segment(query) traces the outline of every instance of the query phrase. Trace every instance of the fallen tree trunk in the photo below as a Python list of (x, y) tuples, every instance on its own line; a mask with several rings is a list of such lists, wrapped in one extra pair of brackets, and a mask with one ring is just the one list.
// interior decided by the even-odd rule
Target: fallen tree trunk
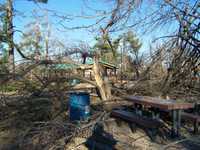
[(107, 77), (103, 76), (102, 73), (101, 69), (99, 65), (99, 59), (97, 55), (95, 56), (94, 57), (94, 61), (93, 70), (94, 76), (97, 86), (98, 89), (100, 93), (101, 97), (104, 102), (110, 99), (111, 99), (111, 88), (108, 82), (108, 81)]

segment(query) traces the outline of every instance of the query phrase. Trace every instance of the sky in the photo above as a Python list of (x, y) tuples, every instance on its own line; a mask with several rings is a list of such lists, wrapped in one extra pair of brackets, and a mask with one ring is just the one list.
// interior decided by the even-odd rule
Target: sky
[[(34, 21), (34, 16), (40, 15), (44, 15), (48, 16), (48, 21), (50, 22), (52, 31), (51, 36), (56, 39), (58, 39), (63, 42), (67, 45), (73, 43), (75, 43), (79, 41), (83, 41), (87, 43), (91, 46), (95, 44), (95, 37), (97, 36), (97, 32), (92, 32), (85, 29), (79, 30), (67, 30), (62, 27), (59, 22), (62, 20), (58, 17), (55, 17), (55, 14), (61, 16), (66, 16), (71, 17), (61, 23), (68, 27), (87, 25), (94, 23), (96, 19), (85, 19), (78, 17), (73, 20), (71, 16), (78, 16), (82, 15), (87, 16), (94, 16), (94, 10), (103, 10), (108, 11), (112, 9), (113, 5), (111, 2), (106, 3), (102, 3), (102, 1), (96, 0), (90, 0), (89, 6), (86, 7), (84, 0), (49, 0), (47, 4), (37, 3), (31, 2), (27, 0), (14, 0), (14, 9), (16, 10), (14, 18), (14, 25), (16, 31), (14, 35), (15, 42), (18, 43), (22, 38), (22, 32), (27, 32), (28, 28), (27, 24)], [(148, 52), (150, 44), (152, 43), (153, 38), (162, 36), (169, 32), (172, 29), (165, 30), (161, 29), (157, 29), (153, 32), (151, 32), (144, 34), (143, 32), (145, 29), (139, 27), (133, 30), (138, 36), (143, 44), (141, 48), (141, 52)], [(139, 19), (144, 16), (148, 12), (153, 11), (155, 5), (148, 6), (150, 4), (142, 5), (142, 7), (138, 9), (140, 10), (135, 12), (135, 18)], [(39, 21), (40, 22), (44, 22), (44, 18)], [(116, 36), (118, 34), (113, 34)]]
[[(87, 11), (86, 10), (83, 6), (84, 5), (83, 0), (49, 0), (47, 4), (38, 3), (36, 4), (32, 2), (25, 0), (15, 0), (14, 6), (17, 11), (19, 11), (15, 18), (14, 19), (14, 24), (16, 25), (16, 29), (24, 31), (24, 26), (30, 22), (33, 21), (33, 12), (35, 9), (38, 14), (43, 14), (47, 13), (42, 9), (48, 9), (48, 19), (51, 24), (52, 24), (52, 28), (54, 31), (55, 36), (59, 36), (57, 37), (65, 40), (74, 41), (82, 40), (86, 42), (92, 42), (94, 39), (95, 33), (88, 32), (84, 29), (85, 30), (67, 30), (62, 27), (58, 22), (60, 21), (59, 17), (55, 17), (54, 14), (54, 9), (58, 16), (60, 16), (70, 14), (68, 15), (73, 15), (75, 16), (80, 15), (83, 11)], [(76, 26), (80, 26), (83, 24), (85, 25), (93, 23), (94, 20), (90, 19), (84, 19), (78, 18), (74, 20), (67, 20), (61, 23), (71, 27)], [(100, 8), (105, 7), (100, 3), (95, 3), (95, 7)], [(20, 34), (16, 33), (16, 40), (20, 39)]]

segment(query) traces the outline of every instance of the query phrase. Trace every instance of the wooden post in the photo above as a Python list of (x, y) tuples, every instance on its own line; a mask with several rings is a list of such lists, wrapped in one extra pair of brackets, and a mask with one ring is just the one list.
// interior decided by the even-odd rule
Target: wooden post
[(199, 108), (198, 103), (195, 103), (194, 110), (194, 114), (197, 115), (198, 115), (199, 110), (198, 106)]
[(171, 136), (174, 137), (175, 137), (177, 132), (176, 131), (177, 123), (177, 119), (176, 110), (172, 110), (172, 123)]
[(151, 108), (152, 114), (152, 118), (155, 119), (159, 119), (160, 115), (159, 113), (159, 109), (157, 108)]
[(172, 137), (176, 137), (179, 136), (180, 133), (179, 132), (181, 125), (181, 110), (172, 110), (172, 134), (171, 132), (172, 136)]
[(134, 103), (136, 104), (134, 104), (135, 106), (135, 113), (138, 115), (142, 116), (142, 105)]
[(180, 134), (181, 122), (181, 110), (177, 109), (179, 110), (175, 110), (177, 111), (177, 136), (181, 135)]
[(194, 122), (194, 134), (197, 134), (198, 132), (199, 123), (196, 119)]

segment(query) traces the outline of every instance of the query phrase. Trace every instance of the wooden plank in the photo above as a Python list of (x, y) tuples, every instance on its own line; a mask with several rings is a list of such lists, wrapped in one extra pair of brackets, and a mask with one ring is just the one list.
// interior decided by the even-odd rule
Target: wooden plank
[(114, 110), (113, 112), (112, 110), (111, 116), (120, 118), (127, 121), (134, 123), (138, 125), (140, 125), (146, 128), (157, 128), (162, 125), (162, 123), (158, 121), (153, 119), (147, 118), (134, 114), (134, 113), (122, 110)]
[(97, 87), (93, 85), (88, 83), (80, 83), (78, 84), (77, 84), (71, 88), (74, 90), (87, 89), (94, 89)]
[(184, 113), (186, 112), (182, 113), (182, 117), (183, 119), (187, 119), (189, 121), (196, 121), (200, 122), (200, 116), (189, 113)]
[(133, 102), (134, 103), (136, 103), (144, 105), (158, 108), (163, 109), (169, 110), (180, 109), (186, 109), (193, 108), (194, 106), (194, 104), (190, 103), (183, 103), (177, 102), (173, 100), (167, 100), (163, 99), (155, 98), (144, 96), (125, 96), (124, 98)]

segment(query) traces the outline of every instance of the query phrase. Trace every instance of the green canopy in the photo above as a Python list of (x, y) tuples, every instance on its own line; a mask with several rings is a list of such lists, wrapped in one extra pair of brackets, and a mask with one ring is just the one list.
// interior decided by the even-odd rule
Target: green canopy
[(65, 70), (76, 69), (80, 66), (73, 64), (54, 64), (52, 67), (53, 69), (58, 70)]

